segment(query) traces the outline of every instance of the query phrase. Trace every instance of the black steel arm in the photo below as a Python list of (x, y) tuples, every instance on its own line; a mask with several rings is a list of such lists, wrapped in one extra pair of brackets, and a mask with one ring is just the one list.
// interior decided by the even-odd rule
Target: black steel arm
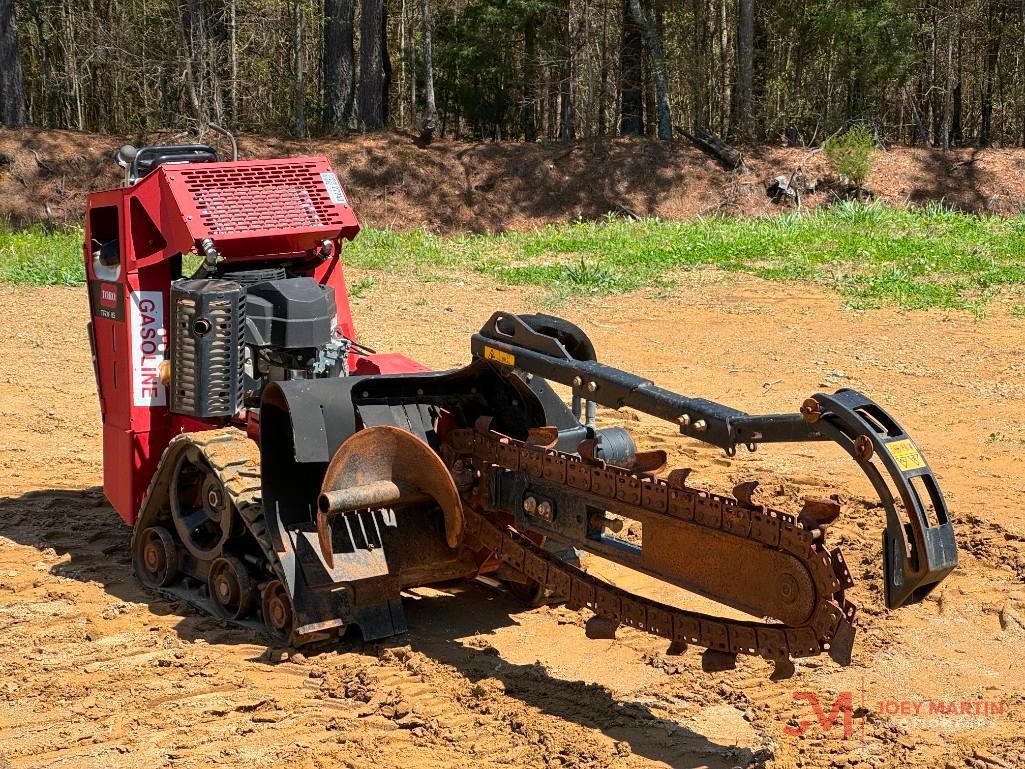
[[(804, 413), (764, 415), (751, 415), (712, 401), (687, 397), (656, 386), (651, 380), (590, 360), (576, 360), (557, 338), (535, 331), (515, 314), (497, 312), (471, 340), (472, 355), (507, 369), (513, 369), (569, 386), (574, 395), (616, 409), (626, 406), (677, 424), (681, 434), (722, 448), (732, 456), (740, 444), (752, 450), (760, 443), (835, 441), (856, 461), (872, 483), (888, 515), (884, 543), (887, 606), (893, 608), (921, 599), (957, 565), (956, 543), (946, 503), (936, 479), (919, 449), (896, 421), (875, 402), (855, 390), (843, 389), (831, 395), (818, 393), (806, 402)], [(874, 461), (878, 457), (883, 473)]]

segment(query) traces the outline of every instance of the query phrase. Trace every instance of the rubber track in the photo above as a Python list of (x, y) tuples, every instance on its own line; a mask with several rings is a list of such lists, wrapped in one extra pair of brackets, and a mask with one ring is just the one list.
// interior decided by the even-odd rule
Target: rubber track
[[(229, 499), (263, 552), (270, 575), (285, 584), (283, 573), (267, 529), (262, 506), (259, 446), (240, 429), (228, 427), (207, 431), (185, 433), (174, 437), (165, 449), (142, 506), (144, 511), (161, 482), (167, 482), (171, 462), (176, 455), (190, 445), (198, 449), (220, 482)], [(204, 612), (210, 614), (209, 608), (194, 597), (179, 591), (151, 588), (168, 597), (184, 600)], [(218, 617), (234, 625), (252, 629), (255, 623)], [(145, 518), (140, 514), (140, 523)]]

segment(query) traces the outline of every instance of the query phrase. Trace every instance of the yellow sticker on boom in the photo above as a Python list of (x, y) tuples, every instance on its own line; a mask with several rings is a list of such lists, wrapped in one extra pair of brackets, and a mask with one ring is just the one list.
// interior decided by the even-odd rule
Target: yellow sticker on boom
[(889, 450), (895, 460), (897, 465), (902, 471), (906, 472), (925, 468), (926, 464), (922, 455), (918, 449), (910, 439), (904, 439), (902, 440), (894, 441), (887, 444)]
[(484, 349), (484, 355), (485, 359), (495, 361), (505, 365), (511, 366), (515, 366), (515, 357), (511, 354), (491, 347), (485, 346)]

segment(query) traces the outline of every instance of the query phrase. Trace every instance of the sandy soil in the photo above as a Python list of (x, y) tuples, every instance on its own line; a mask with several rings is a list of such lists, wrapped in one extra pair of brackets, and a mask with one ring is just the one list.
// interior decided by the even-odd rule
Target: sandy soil
[[(629, 138), (582, 141), (573, 144), (475, 143), (439, 141), (423, 149), (409, 135), (384, 133), (302, 141), (259, 136), (240, 137), (243, 159), (328, 155), (363, 222), (403, 230), (423, 227), (436, 232), (523, 230), (551, 223), (625, 215), (677, 219), (717, 213), (753, 215), (782, 210), (765, 195), (766, 184), (779, 174), (788, 178), (799, 170), (818, 190), (805, 196), (805, 208), (834, 202), (842, 192), (824, 153), (769, 145), (744, 147), (745, 169), (733, 174), (685, 141), (665, 142)], [(194, 136), (112, 136), (63, 131), (0, 129), (0, 218), (18, 225), (39, 221), (79, 224), (87, 192), (119, 185), (121, 175), (111, 156), (126, 141), (137, 144), (194, 141)], [(1014, 214), (1025, 210), (1025, 149), (960, 149), (945, 153), (939, 150), (897, 147), (879, 154), (866, 186), (879, 199), (895, 204), (937, 201), (966, 210)]]
[[(128, 533), (101, 495), (99, 421), (84, 327), (87, 311), (84, 289), (0, 289), (0, 766), (19, 767), (450, 767), (544, 766), (549, 767), (1016, 767), (1025, 765), (1025, 514), (1019, 501), (1025, 496), (1025, 322), (996, 310), (988, 320), (938, 312), (846, 311), (832, 295), (708, 272), (696, 274), (666, 299), (639, 295), (574, 302), (561, 310), (592, 334), (602, 358), (689, 394), (712, 397), (747, 410), (794, 410), (814, 390), (850, 385), (870, 393), (902, 419), (936, 468), (958, 524), (961, 566), (926, 602), (890, 615), (881, 605), (880, 533), (883, 522), (853, 464), (828, 447), (777, 447), (731, 460), (674, 436), (670, 428), (633, 414), (610, 415), (635, 430), (645, 445), (670, 449), (674, 464), (694, 467), (696, 484), (723, 491), (740, 479), (759, 478), (772, 505), (795, 508), (802, 494), (840, 493), (846, 512), (829, 536), (843, 547), (857, 582), (853, 598), (862, 608), (853, 665), (842, 669), (827, 659), (802, 662), (791, 680), (772, 682), (766, 662), (743, 658), (735, 672), (702, 673), (698, 653), (666, 658), (664, 643), (627, 628), (613, 641), (586, 638), (583, 615), (560, 608), (524, 610), (506, 595), (476, 584), (449, 591), (424, 590), (407, 599), (409, 634), (369, 646), (354, 640), (304, 655), (266, 647), (259, 638), (145, 593), (129, 576)], [(354, 305), (363, 342), (382, 349), (400, 350), (436, 367), (460, 364), (468, 357), (468, 337), (493, 310), (533, 308), (534, 296), (475, 277), (468, 283), (381, 279)], [(803, 692), (815, 694), (827, 716), (836, 697), (849, 693), (856, 709), (846, 738), (842, 718), (824, 730)], [(930, 703), (988, 703), (990, 713), (947, 715), (929, 713)], [(611, 576), (629, 587), (667, 595), (649, 582), (617, 572)]]

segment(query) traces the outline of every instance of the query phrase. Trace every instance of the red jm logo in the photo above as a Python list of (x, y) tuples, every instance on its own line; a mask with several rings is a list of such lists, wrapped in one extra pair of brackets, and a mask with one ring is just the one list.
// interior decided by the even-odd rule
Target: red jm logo
[[(806, 702), (810, 705), (819, 725), (823, 732), (828, 732), (833, 729), (841, 713), (843, 714), (843, 728), (844, 738), (850, 738), (853, 734), (853, 700), (851, 692), (841, 692), (835, 700), (830, 711), (826, 713), (816, 694), (808, 691), (795, 691), (792, 696), (795, 701)], [(797, 726), (785, 725), (784, 730), (789, 736), (801, 736), (811, 727), (812, 721), (803, 720)]]

